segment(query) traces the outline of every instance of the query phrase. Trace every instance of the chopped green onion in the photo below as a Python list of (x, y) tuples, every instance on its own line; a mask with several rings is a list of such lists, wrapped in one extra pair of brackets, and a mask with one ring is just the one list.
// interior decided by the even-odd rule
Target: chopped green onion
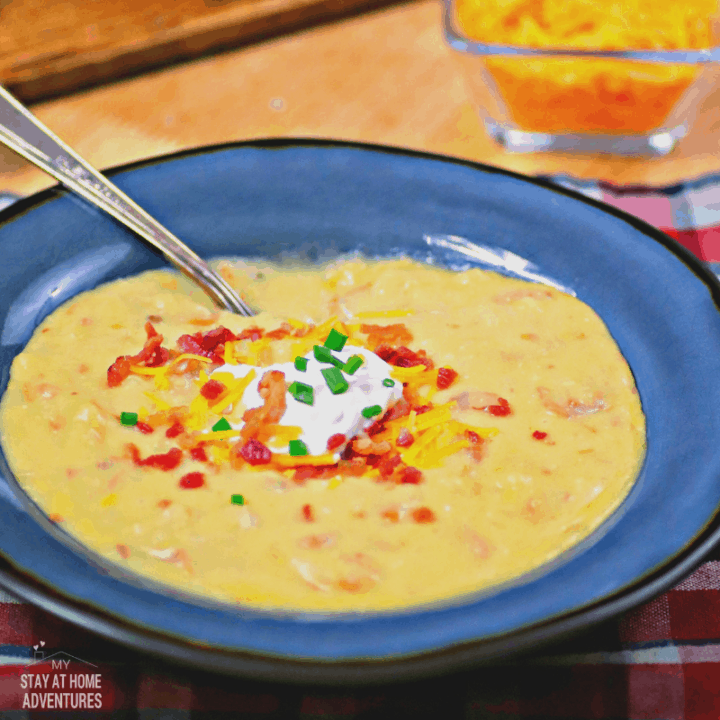
[(231, 504), (242, 505), (246, 504), (245, 503), (245, 499), (243, 495), (241, 494), (232, 494), (230, 500), (231, 500)]
[(122, 425), (129, 426), (135, 426), (138, 421), (138, 414), (131, 412), (121, 412), (120, 419)]
[(337, 351), (341, 351), (349, 337), (332, 328), (324, 343), (324, 347)]
[(297, 402), (298, 401), (310, 405), (314, 405), (314, 391), (312, 386), (295, 381), (289, 386), (288, 390)]
[(366, 407), (361, 411), (362, 415), (366, 418), (370, 418), (374, 417), (378, 415), (383, 411), (380, 405), (374, 405)]
[(298, 370), (303, 372), (307, 371), (308, 359), (300, 356), (296, 356), (294, 360), (294, 367)]
[(222, 431), (231, 430), (232, 428), (230, 424), (226, 418), (222, 418), (212, 426), (212, 431)]
[(383, 386), (388, 387), (393, 387), (395, 384), (394, 380), (390, 379), (391, 378), (387, 378), (382, 381)]
[(344, 372), (350, 375), (354, 375), (354, 374), (364, 362), (362, 357), (358, 355), (353, 355), (347, 361), (342, 368)]
[(292, 456), (303, 456), (308, 455), (308, 448), (302, 440), (290, 440), (289, 443), (289, 454)]
[(328, 386), (333, 394), (341, 394), (347, 391), (350, 386), (338, 368), (330, 368), (322, 369), (321, 372)]
[(316, 344), (313, 348), (314, 357), (320, 362), (332, 364), (341, 369), (345, 363), (332, 355), (330, 349)]

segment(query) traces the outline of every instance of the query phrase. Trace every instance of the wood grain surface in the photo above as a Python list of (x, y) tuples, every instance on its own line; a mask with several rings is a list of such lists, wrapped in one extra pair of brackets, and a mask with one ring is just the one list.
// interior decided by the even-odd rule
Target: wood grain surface
[[(377, 11), (198, 60), (190, 61), (32, 106), (45, 123), (100, 169), (181, 149), (215, 143), (274, 136), (324, 137), (380, 143), (439, 153), (484, 162), (528, 174), (567, 174), (583, 178), (601, 178), (615, 183), (663, 185), (720, 171), (720, 87), (708, 98), (696, 126), (669, 157), (652, 159), (567, 155), (555, 153), (511, 154), (496, 145), (486, 134), (441, 31), (441, 6), (433, 0), (424, 0)], [(7, 150), (0, 153), (0, 189), (27, 194), (54, 182)]]
[(106, 80), (117, 79), (152, 67), (198, 56), (213, 50), (225, 49), (323, 21), (391, 4), (398, 0), (150, 0), (124, 0), (120, 2), (87, 0), (0, 0), (0, 82), (23, 101), (36, 100), (85, 87)]

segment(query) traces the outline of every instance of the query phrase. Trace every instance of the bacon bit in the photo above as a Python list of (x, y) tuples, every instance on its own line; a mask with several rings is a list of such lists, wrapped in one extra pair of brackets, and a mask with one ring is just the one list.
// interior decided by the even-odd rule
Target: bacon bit
[(386, 344), (381, 344), (374, 350), (377, 355), (386, 362), (397, 367), (412, 367), (423, 364), (428, 371), (434, 367), (433, 361), (426, 357), (426, 352), (421, 349), (417, 353), (404, 346), (395, 348)]
[(176, 343), (181, 352), (198, 355), (209, 358), (214, 363), (219, 364), (223, 364), (224, 360), (223, 356), (225, 343), (243, 338), (237, 337), (227, 328), (221, 326), (205, 333), (198, 332), (192, 335), (187, 334), (180, 337)]
[(314, 522), (315, 520), (314, 512), (312, 507), (309, 503), (302, 506), (302, 513), (303, 519), (307, 522)]
[(205, 477), (203, 473), (197, 472), (192, 472), (180, 477), (179, 486), (184, 489), (196, 489), (205, 485)]
[(167, 429), (165, 433), (166, 437), (170, 438), (174, 438), (180, 435), (184, 432), (184, 427), (180, 422), (175, 422), (171, 427)]
[(154, 428), (150, 425), (139, 420), (136, 424), (137, 429), (144, 434), (150, 434), (154, 432)]
[(316, 535), (309, 535), (299, 539), (298, 541), (298, 545), (303, 548), (316, 550), (333, 546), (336, 542), (336, 537), (332, 534), (318, 534)]
[(400, 474), (400, 482), (403, 484), (419, 484), (423, 482), (423, 475), (421, 471), (414, 467), (404, 467)]
[(273, 340), (280, 339), (284, 338), (292, 334), (293, 328), (289, 323), (283, 322), (280, 327), (266, 334), (265, 337)]
[(218, 399), (228, 388), (222, 383), (216, 380), (211, 379), (202, 386), (199, 393), (205, 398), (210, 401)]
[(157, 504), (157, 507), (161, 509), (167, 509), (172, 503), (172, 501), (168, 499), (162, 499), (164, 500), (160, 500)]
[(124, 559), (128, 559), (130, 555), (130, 550), (127, 545), (121, 544), (116, 544), (116, 550), (120, 556)]
[(368, 592), (375, 586), (376, 582), (369, 577), (364, 576), (356, 579), (352, 579), (342, 578), (337, 581), (337, 587), (340, 589), (353, 594), (360, 594)]
[(399, 400), (396, 404), (389, 409), (382, 418), (382, 422), (384, 423), (407, 416), (411, 411), (411, 404), (403, 398)]
[(395, 443), (397, 447), (408, 448), (414, 443), (415, 439), (413, 435), (404, 427), (400, 432), (397, 439)]
[(67, 468), (66, 471), (66, 476), (68, 479), (72, 479), (78, 475), (80, 474), (81, 470), (72, 468)]
[(60, 523), (64, 522), (64, 518), (60, 515), (56, 513), (51, 513), (48, 517), (51, 522), (56, 523)]
[(532, 437), (537, 440), (542, 440), (546, 438), (548, 433), (540, 431), (535, 431), (532, 433)]
[(204, 443), (201, 443), (190, 449), (190, 455), (192, 459), (201, 462), (208, 462), (208, 457), (206, 451), (204, 447)]
[(331, 436), (330, 437), (327, 442), (327, 450), (331, 452), (341, 446), (345, 443), (347, 439), (344, 434), (338, 433)]
[(541, 300), (552, 298), (553, 294), (549, 290), (537, 289), (520, 289), (493, 296), (493, 301), (498, 304), (510, 304), (520, 299), (529, 298)]
[(468, 438), (471, 443), (471, 447), (467, 449), (475, 462), (479, 462), (483, 459), (485, 450), (484, 440), (475, 432), (471, 430), (466, 430), (464, 434)]
[(182, 461), (183, 452), (177, 448), (173, 448), (165, 454), (160, 454), (152, 455), (144, 459), (141, 459), (138, 448), (133, 444), (128, 444), (127, 448), (135, 465), (155, 468), (165, 471), (169, 471), (175, 469)]
[(91, 326), (93, 323), (93, 319), (89, 317), (83, 317), (79, 323), (83, 326)]
[(240, 455), (245, 461), (254, 466), (264, 464), (268, 464), (272, 458), (272, 453), (264, 444), (255, 439), (250, 439), (241, 446), (240, 451)]
[(404, 324), (400, 323), (385, 326), (373, 324), (367, 324), (363, 323), (360, 327), (360, 332), (368, 335), (367, 342), (371, 349), (375, 349), (382, 344), (393, 345), (404, 345), (413, 341), (413, 337)]
[(352, 447), (353, 451), (363, 456), (374, 455), (383, 455), (391, 450), (392, 448), (391, 444), (387, 441), (376, 442), (368, 437), (358, 437), (352, 441)]
[(512, 410), (507, 400), (500, 397), (497, 405), (491, 405), (480, 408), (473, 408), (487, 412), (492, 415), (498, 417), (508, 416), (512, 414)]
[(78, 366), (78, 372), (81, 374), (86, 374), (89, 370), (90, 369), (88, 365), (84, 363), (83, 363)]
[(382, 420), (376, 420), (368, 427), (364, 431), (367, 435), (372, 436), (376, 435), (383, 431), (385, 428), (384, 424)]
[(304, 484), (307, 480), (312, 479), (322, 478), (326, 472), (331, 468), (336, 475), (337, 471), (336, 466), (316, 466), (309, 465), (305, 466), (302, 466), (295, 469), (292, 479), (295, 483), (300, 485)]
[(147, 339), (142, 350), (135, 356), (119, 356), (107, 371), (107, 381), (109, 387), (118, 387), (131, 373), (131, 365), (143, 365), (147, 367), (158, 367), (163, 365), (171, 358), (168, 350), (161, 347), (163, 336), (158, 333), (150, 322), (146, 322), (145, 327)]
[(449, 388), (458, 376), (458, 373), (454, 370), (450, 368), (440, 368), (438, 371), (437, 381), (436, 382), (437, 388), (441, 390)]
[(246, 410), (242, 417), (245, 424), (241, 432), (241, 437), (246, 440), (255, 438), (264, 424), (277, 424), (282, 417), (286, 410), (286, 385), (284, 373), (276, 370), (264, 372), (258, 386), (258, 390), (263, 399), (264, 404), (257, 408)]
[(552, 399), (551, 391), (547, 388), (538, 386), (537, 391), (543, 405), (547, 409), (556, 414), (566, 418), (570, 418), (593, 413), (608, 409), (608, 406), (603, 399), (600, 393), (595, 394), (593, 402), (588, 404), (584, 403), (572, 398), (568, 399), (564, 406)]
[(384, 480), (389, 480), (402, 463), (401, 456), (397, 454), (390, 456), (384, 456), (376, 466), (380, 473), (381, 478)]
[(417, 523), (423, 524), (435, 522), (436, 517), (432, 510), (426, 507), (420, 507), (413, 510), (412, 514), (413, 520)]
[(160, 322), (163, 320), (162, 316), (156, 315), (149, 315), (147, 319), (151, 322), (156, 322), (154, 323)]
[(399, 522), (399, 514), (398, 510), (394, 509), (387, 509), (381, 512), (381, 517), (390, 522), (395, 523)]
[(49, 332), (50, 332), (51, 328), (44, 328), (42, 331), (43, 334)]
[(420, 415), (431, 410), (433, 407), (432, 403), (416, 407), (413, 408), (416, 414), (416, 415)]
[(254, 326), (244, 330), (237, 336), (236, 340), (249, 340), (254, 342), (262, 338), (264, 333), (264, 329)]

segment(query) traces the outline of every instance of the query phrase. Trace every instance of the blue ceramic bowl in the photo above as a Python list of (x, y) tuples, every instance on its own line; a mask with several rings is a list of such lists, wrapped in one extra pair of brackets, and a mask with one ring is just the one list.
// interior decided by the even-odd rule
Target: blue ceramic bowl
[[(676, 583), (700, 562), (720, 536), (716, 516), (720, 503), (720, 287), (714, 276), (679, 245), (644, 223), (568, 191), (490, 167), (388, 148), (327, 142), (281, 140), (207, 148), (121, 168), (111, 173), (115, 182), (202, 256), (278, 256), (299, 251), (314, 260), (359, 250), (371, 257), (401, 253), (451, 267), (495, 264), (508, 274), (521, 257), (534, 264), (525, 268), (572, 290), (602, 316), (633, 370), (647, 419), (647, 456), (638, 483), (619, 511), (579, 548), (519, 582), (484, 595), (460, 598), (454, 603), (406, 611), (371, 614), (274, 614), (243, 607), (207, 603), (118, 575), (110, 564), (85, 552), (41, 515), (22, 493), (4, 463), (0, 485), (0, 582), (13, 592), (58, 615), (125, 644), (196, 666), (262, 678), (297, 681), (360, 682), (432, 673), (507, 654), (568, 633), (621, 612)], [(166, 263), (107, 216), (62, 191), (49, 190), (16, 204), (0, 214), (1, 286), (0, 382), (6, 386), (10, 364), (42, 319), (75, 293)]]

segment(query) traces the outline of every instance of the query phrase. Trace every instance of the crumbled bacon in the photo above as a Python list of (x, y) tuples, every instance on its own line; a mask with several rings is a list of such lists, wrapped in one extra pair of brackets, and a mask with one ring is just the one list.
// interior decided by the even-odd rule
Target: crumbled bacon
[(135, 426), (138, 430), (144, 434), (150, 434), (154, 432), (154, 428), (146, 422), (138, 421)]
[(176, 437), (184, 432), (184, 426), (179, 422), (175, 422), (172, 426), (167, 429), (165, 433), (167, 438), (172, 438)]
[(257, 408), (247, 409), (243, 415), (244, 426), (241, 432), (241, 437), (245, 440), (256, 438), (263, 425), (270, 424), (275, 424), (279, 422), (286, 410), (286, 386), (284, 372), (273, 370), (264, 373), (258, 386), (259, 393), (263, 399), (264, 404)]
[(205, 477), (203, 473), (199, 472), (192, 472), (180, 477), (179, 486), (184, 489), (196, 489), (205, 485)]
[(309, 503), (302, 506), (302, 513), (303, 519), (307, 522), (314, 522), (315, 520), (314, 512), (312, 507)]
[(227, 328), (221, 326), (205, 333), (199, 332), (191, 335), (187, 334), (180, 337), (177, 342), (178, 348), (183, 352), (206, 357), (216, 364), (222, 364), (224, 360), (223, 356), (225, 343), (239, 339)]
[(240, 451), (240, 455), (245, 461), (254, 466), (269, 463), (272, 458), (272, 453), (264, 444), (255, 439), (250, 439), (241, 446)]
[(436, 517), (432, 510), (426, 507), (420, 507), (413, 510), (412, 514), (413, 520), (417, 523), (424, 524), (434, 522), (436, 519)]
[(283, 322), (280, 327), (266, 334), (265, 337), (273, 340), (278, 339), (282, 339), (290, 335), (293, 330), (292, 326), (287, 323)]
[(450, 368), (440, 368), (438, 371), (437, 381), (436, 382), (437, 388), (442, 390), (450, 387), (459, 374), (454, 370)]
[(409, 466), (402, 469), (400, 476), (400, 482), (403, 484), (420, 484), (423, 480), (423, 476), (421, 471), (414, 467)]
[(382, 418), (382, 422), (389, 422), (400, 418), (409, 415), (411, 408), (411, 404), (403, 398), (402, 398), (386, 412)]
[(411, 446), (414, 442), (414, 436), (404, 427), (400, 432), (397, 439), (395, 443), (398, 447), (406, 448)]
[(145, 328), (147, 339), (142, 350), (138, 354), (131, 356), (119, 356), (107, 371), (107, 381), (109, 387), (118, 387), (131, 373), (131, 365), (139, 365), (149, 367), (156, 367), (164, 365), (170, 357), (169, 351), (161, 346), (164, 337), (158, 333), (150, 322), (146, 322)]
[(330, 452), (334, 451), (345, 443), (347, 439), (344, 434), (338, 433), (333, 435), (328, 439), (327, 444), (327, 450)]
[(367, 342), (371, 349), (375, 349), (376, 353), (378, 347), (384, 344), (391, 345), (404, 345), (413, 341), (413, 336), (402, 323), (394, 324), (385, 326), (363, 323), (360, 328), (360, 332), (368, 335)]
[(190, 452), (191, 458), (199, 462), (207, 462), (208, 458), (203, 443), (201, 443), (191, 449)]
[(434, 367), (433, 362), (427, 357), (425, 351), (421, 349), (415, 352), (404, 346), (394, 347), (384, 343), (375, 348), (375, 353), (383, 360), (389, 364), (394, 366), (407, 368), (419, 365), (424, 365), (427, 371)]
[(264, 333), (263, 329), (255, 326), (253, 326), (242, 331), (236, 338), (238, 340), (249, 340), (253, 342), (258, 340), (262, 338)]
[(542, 431), (535, 431), (532, 433), (532, 437), (537, 440), (542, 440), (546, 438), (547, 437), (547, 433)]
[(384, 480), (390, 479), (395, 471), (402, 463), (401, 456), (398, 454), (389, 454), (383, 456), (376, 466), (380, 473), (381, 478)]
[(120, 556), (124, 559), (128, 559), (130, 555), (130, 551), (127, 545), (123, 544), (116, 544), (116, 550)]
[(481, 409), (487, 412), (494, 416), (500, 417), (507, 416), (512, 414), (512, 410), (507, 400), (501, 397), (499, 397), (497, 405), (491, 405)]
[(133, 444), (128, 444), (128, 450), (135, 465), (155, 468), (166, 471), (172, 470), (179, 466), (182, 461), (183, 452), (177, 448), (172, 448), (168, 453), (152, 455), (144, 459), (141, 458), (138, 448)]
[(216, 380), (211, 379), (202, 386), (199, 393), (205, 398), (210, 401), (218, 399), (228, 388), (222, 383)]

